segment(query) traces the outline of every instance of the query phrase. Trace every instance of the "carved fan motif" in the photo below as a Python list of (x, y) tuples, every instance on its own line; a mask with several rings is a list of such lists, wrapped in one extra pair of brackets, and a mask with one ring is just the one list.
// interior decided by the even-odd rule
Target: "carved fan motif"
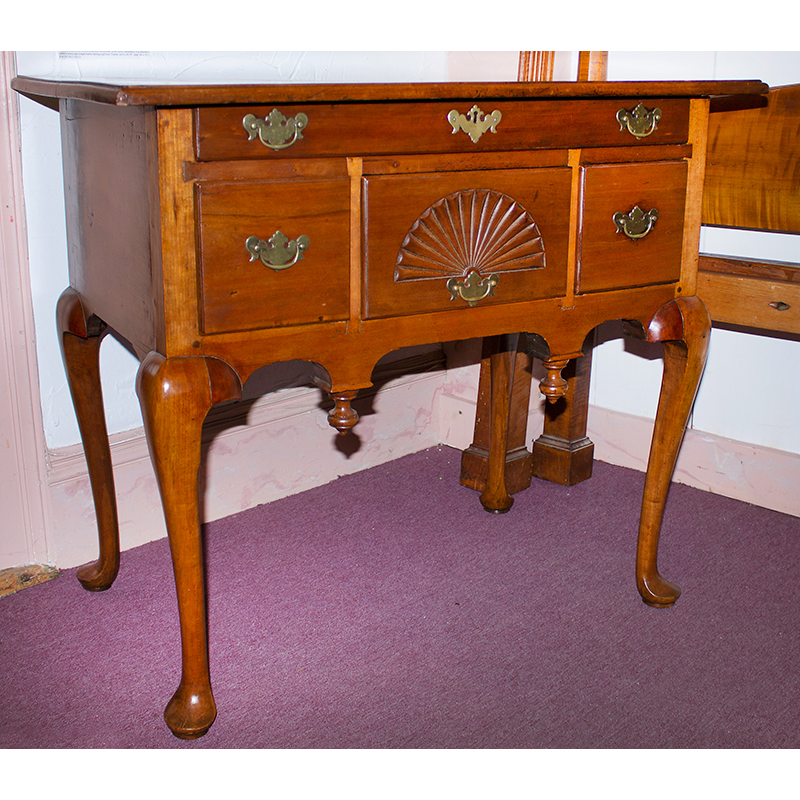
[(538, 227), (529, 214), (518, 202), (501, 193), (484, 189), (459, 191), (436, 202), (419, 217), (403, 241), (397, 260), (394, 278), (396, 282), (468, 275), (476, 271), (483, 275), (522, 269), (536, 269), (545, 267), (545, 251)]

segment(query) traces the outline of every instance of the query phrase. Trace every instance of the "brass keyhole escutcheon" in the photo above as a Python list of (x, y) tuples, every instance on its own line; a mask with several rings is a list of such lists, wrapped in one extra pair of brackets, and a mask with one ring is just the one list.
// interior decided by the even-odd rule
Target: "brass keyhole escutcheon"
[(452, 126), (452, 134), (456, 133), (460, 130), (466, 132), (473, 143), (477, 143), (483, 134), (490, 130), (494, 134), (502, 118), (501, 111), (495, 110), (487, 116), (476, 104), (465, 114), (459, 114), (455, 108), (447, 114), (447, 120)]

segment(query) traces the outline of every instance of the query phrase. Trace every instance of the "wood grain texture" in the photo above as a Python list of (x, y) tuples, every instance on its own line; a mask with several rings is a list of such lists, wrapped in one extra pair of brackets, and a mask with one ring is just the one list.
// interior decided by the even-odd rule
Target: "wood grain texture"
[[(296, 179), (290, 181), (240, 182), (197, 182), (196, 187), (202, 304), (202, 329), (207, 334), (276, 326), (347, 319), (349, 314), (350, 220), (351, 185), (347, 179), (322, 181)], [(275, 270), (251, 256), (244, 243), (253, 235), (266, 242), (279, 232), (292, 241), (306, 235), (310, 243), (299, 261), (285, 269)]]
[(662, 343), (664, 348), (664, 370), (645, 482), (637, 548), (636, 567), (637, 586), (645, 603), (658, 607), (672, 606), (680, 594), (680, 588), (662, 577), (657, 566), (659, 537), (667, 493), (688, 419), (706, 363), (711, 322), (703, 302), (697, 297), (677, 299), (661, 307), (647, 329), (647, 341)]
[(519, 334), (508, 334), (497, 338), (493, 344), (490, 359), (490, 407), (489, 450), (486, 486), (480, 497), (480, 501), (485, 510), (496, 514), (509, 512), (514, 502), (506, 486), (506, 462), (508, 449), (511, 392), (513, 388), (519, 338)]
[(734, 111), (711, 115), (709, 122), (708, 151), (702, 210), (703, 224), (738, 228), (792, 233), (800, 230), (800, 171), (797, 166), (800, 161), (800, 85), (773, 88), (769, 93), (767, 107)]
[[(697, 292), (707, 306), (713, 321), (771, 331), (800, 333), (800, 269), (773, 267), (747, 262), (734, 262), (731, 258), (722, 262), (730, 267), (728, 272), (699, 270)], [(758, 268), (748, 274), (742, 265), (747, 264)], [(704, 268), (709, 259), (701, 258), (700, 263)], [(788, 273), (788, 279), (777, 276)]]
[(607, 81), (607, 76), (608, 55), (607, 51), (580, 51), (579, 53), (577, 81)]
[(505, 97), (515, 98), (687, 97), (711, 97), (727, 95), (764, 95), (770, 87), (758, 80), (734, 81), (686, 81), (610, 82), (597, 81), (531, 82), (321, 84), (300, 84), (130, 85), (60, 81), (18, 76), (12, 80), (12, 89), (37, 98), (73, 98), (120, 106), (139, 105), (164, 107), (175, 106), (215, 106), (284, 103), (321, 103), (419, 101), (447, 98), (470, 100)]
[(158, 235), (157, 258), (160, 268), (160, 282), (156, 287), (157, 298), (163, 310), (163, 341), (157, 351), (169, 357), (197, 355), (201, 312), (199, 306), (195, 218), (194, 185), (184, 177), (183, 166), (194, 159), (192, 143), (193, 116), (191, 109), (168, 109), (157, 112), (158, 155), (152, 190), (158, 202)]
[(200, 437), (203, 422), (209, 410), (221, 401), (241, 398), (241, 385), (235, 373), (222, 361), (200, 357), (166, 359), (160, 354), (150, 353), (142, 363), (137, 378), (137, 391), (141, 405), (147, 439), (163, 504), (175, 576), (182, 643), (181, 677), (179, 686), (165, 710), (165, 721), (176, 737), (187, 739), (198, 738), (206, 733), (216, 717), (216, 707), (212, 692), (209, 672), (203, 549), (201, 540), (198, 485), (198, 472), (201, 461)]
[(552, 403), (546, 403), (543, 433), (534, 441), (532, 449), (532, 475), (538, 478), (565, 485), (574, 485), (588, 479), (592, 472), (594, 445), (587, 436), (587, 425), (589, 390), (589, 380), (591, 372), (593, 334), (589, 334), (584, 344), (582, 357), (571, 360), (561, 374), (567, 385), (563, 397)]
[(61, 576), (59, 570), (49, 565), (41, 564), (31, 564), (26, 566), (9, 568), (0, 571), (0, 597), (6, 596)]
[(521, 51), (520, 54), (518, 70), (518, 81), (536, 82), (541, 81), (552, 81), (555, 62), (555, 51)]
[[(454, 301), (446, 286), (446, 278), (423, 275), (419, 281), (407, 281), (395, 274), (404, 267), (401, 252), (408, 237), (430, 236), (433, 241), (425, 247), (432, 269), (447, 252), (453, 251), (453, 271), (445, 277), (466, 276), (470, 270), (477, 269), (484, 278), (496, 271), (500, 282), (494, 294), (480, 301), (480, 305), (490, 305), (509, 301), (561, 295), (565, 291), (570, 192), (570, 172), (566, 169), (546, 170), (445, 173), (392, 177), (371, 176), (365, 180), (366, 224), (369, 230), (365, 256), (367, 295), (367, 314), (369, 318), (449, 309), (455, 304), (465, 305), (461, 299)], [(454, 245), (449, 221), (450, 209), (443, 208), (436, 212), (437, 204), (466, 186), (477, 186), (509, 198), (534, 221), (544, 241), (546, 266), (539, 266), (541, 260), (525, 269), (514, 269), (516, 263), (498, 263), (486, 270), (469, 254), (469, 243), (480, 238), (481, 215), (469, 215), (466, 249)], [(496, 222), (486, 223), (493, 233), (501, 234), (504, 224), (502, 213)], [(415, 226), (421, 227), (421, 232), (414, 234)], [(434, 222), (431, 216), (442, 217)]]
[[(154, 147), (154, 113), (145, 109), (115, 109), (91, 103), (66, 101), (61, 113), (67, 229), (71, 284), (80, 294), (85, 307), (129, 340), (140, 359), (157, 345), (157, 309), (151, 265), (151, 218), (148, 163)], [(93, 154), (87, 164), (85, 153)]]
[[(528, 410), (531, 388), (531, 375), (532, 359), (525, 349), (525, 337), (523, 333), (514, 359), (505, 462), (505, 490), (512, 495), (529, 487), (531, 482), (531, 454), (526, 447)], [(474, 490), (482, 492), (486, 489), (489, 463), (489, 443), (491, 431), (491, 357), (503, 339), (499, 337), (486, 337), (483, 342), (473, 441), (462, 453), (460, 483)]]
[[(597, 166), (586, 167), (584, 181), (583, 222), (579, 292), (591, 292), (614, 287), (644, 285), (651, 283), (670, 282), (679, 280), (682, 260), (687, 171), (686, 162), (649, 164)], [(628, 214), (635, 206), (646, 212), (657, 209), (658, 218), (653, 228), (644, 238), (632, 240), (617, 230), (612, 217), (618, 212)]]
[(99, 557), (95, 562), (82, 566), (76, 576), (84, 588), (90, 591), (102, 591), (111, 587), (118, 573), (120, 560), (119, 525), (113, 471), (105, 415), (99, 365), (100, 342), (107, 329), (99, 319), (88, 314), (77, 292), (69, 287), (62, 293), (57, 306), (57, 323), (64, 366), (83, 445), (92, 492), (99, 536)]
[[(579, 147), (588, 145), (617, 146), (636, 144), (640, 142), (626, 129), (621, 128), (616, 116), (621, 107), (632, 111), (642, 98), (632, 95), (618, 99), (570, 100), (560, 98), (526, 101), (501, 98), (488, 98), (478, 106), (486, 116), (497, 110), (503, 115), (495, 130), (485, 132), (475, 141), (462, 130), (454, 131), (448, 116), (452, 109), (465, 116), (475, 104), (458, 99), (416, 103), (411, 116), (407, 104), (398, 103), (331, 105), (317, 105), (287, 102), (278, 108), (287, 118), (302, 113), (308, 118), (302, 137), (288, 147), (277, 151), (263, 145), (258, 138), (250, 140), (242, 119), (248, 114), (264, 119), (274, 106), (218, 107), (200, 109), (196, 115), (196, 148), (198, 161), (245, 159), (276, 161), (317, 157), (425, 153), (462, 153), (526, 150), (537, 148)], [(687, 141), (689, 100), (664, 97), (648, 100), (648, 106), (662, 108), (662, 116), (657, 128), (647, 139), (647, 144), (679, 144)], [(347, 136), (341, 136), (343, 119), (347, 126)]]

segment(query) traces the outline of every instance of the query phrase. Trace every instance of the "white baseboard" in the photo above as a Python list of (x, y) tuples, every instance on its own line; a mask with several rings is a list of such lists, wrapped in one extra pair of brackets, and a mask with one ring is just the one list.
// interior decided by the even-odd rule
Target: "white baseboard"
[[(800, 516), (800, 455), (731, 440), (689, 428), (686, 433), (673, 477), (674, 481), (717, 494), (795, 516)], [(652, 420), (590, 405), (588, 417), (588, 436), (594, 443), (596, 460), (642, 471), (646, 470), (653, 427)], [(460, 449), (464, 449), (472, 443), (476, 401), (445, 392), (439, 398), (441, 442)], [(528, 445), (541, 434), (543, 422), (542, 402), (534, 396), (528, 413)]]
[[(728, 439), (689, 428), (686, 432), (673, 477), (673, 481), (794, 516), (800, 516), (800, 455)], [(588, 435), (595, 445), (595, 459), (643, 471), (646, 467), (654, 421), (597, 407), (590, 407), (588, 421)]]
[[(208, 522), (332, 481), (339, 476), (363, 470), (439, 443), (436, 396), (441, 390), (443, 371), (432, 371), (392, 378), (372, 398), (373, 409), (367, 408), (354, 432), (360, 446), (352, 453), (347, 448), (354, 440), (340, 436), (327, 423), (327, 410), (321, 408), (322, 392), (308, 388), (289, 389), (266, 396), (252, 403), (242, 403), (213, 410), (203, 431), (204, 458), (200, 479), (202, 490), (201, 518)], [(53, 523), (49, 536), (49, 562), (60, 568), (70, 568), (97, 558), (97, 532), (91, 490), (81, 445), (49, 451), (47, 492)], [(166, 536), (160, 497), (142, 428), (110, 437), (120, 528), (121, 550), (126, 550)]]
[[(348, 454), (336, 446), (343, 443), (327, 422), (326, 411), (320, 408), (321, 393), (311, 388), (289, 389), (263, 397), (250, 405), (238, 404), (214, 411), (204, 436), (203, 496), (202, 519), (210, 521), (335, 480), (339, 476), (362, 470), (441, 443), (462, 450), (472, 443), (476, 401), (461, 397), (451, 374), (435, 371), (398, 377), (388, 382), (374, 397), (374, 413), (365, 413), (355, 431), (361, 441), (358, 451)], [(686, 435), (674, 476), (674, 481), (781, 512), (800, 517), (800, 455), (737, 442), (690, 429)], [(49, 537), (52, 564), (66, 569), (95, 559), (97, 551), (97, 534), (92, 499), (82, 448), (78, 445), (49, 452), (47, 493), (53, 522)], [(166, 536), (160, 499), (142, 429), (111, 437), (122, 551)], [(594, 443), (596, 460), (645, 471), (653, 425), (652, 420), (592, 406), (589, 411), (588, 434)], [(528, 443), (542, 432), (542, 404), (534, 397), (529, 414)]]

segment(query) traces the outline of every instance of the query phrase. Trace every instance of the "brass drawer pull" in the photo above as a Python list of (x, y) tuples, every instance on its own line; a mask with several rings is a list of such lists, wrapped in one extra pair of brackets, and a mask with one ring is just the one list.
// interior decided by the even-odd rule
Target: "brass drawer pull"
[(301, 235), (295, 240), (289, 240), (279, 229), (269, 240), (265, 241), (256, 236), (249, 236), (245, 243), (246, 250), (251, 255), (250, 262), (260, 259), (265, 266), (277, 271), (286, 269), (292, 266), (302, 259), (304, 251), (310, 246), (309, 236)]
[(478, 271), (472, 271), (466, 279), (452, 278), (447, 281), (446, 286), (451, 295), (451, 301), (459, 297), (468, 303), (470, 307), (474, 307), (482, 299), (494, 294), (494, 289), (500, 280), (497, 274), (492, 274), (482, 279)]
[(475, 104), (466, 115), (458, 113), (456, 109), (451, 110), (447, 116), (447, 120), (452, 126), (454, 135), (460, 130), (468, 134), (473, 143), (477, 143), (483, 134), (488, 131), (494, 133), (502, 118), (500, 110), (495, 110), (488, 116)]
[(302, 132), (308, 123), (308, 117), (303, 113), (299, 113), (293, 117), (287, 118), (277, 109), (273, 109), (267, 117), (262, 120), (252, 114), (247, 114), (242, 121), (244, 127), (248, 134), (249, 141), (259, 137), (262, 144), (276, 151), (287, 148), (303, 137)]
[(653, 228), (658, 217), (658, 213), (657, 209), (652, 209), (648, 212), (643, 212), (641, 208), (637, 204), (627, 215), (619, 211), (612, 216), (617, 229), (617, 233), (622, 232), (629, 238), (633, 240), (637, 240), (646, 236)]
[(620, 130), (627, 128), (628, 132), (638, 139), (645, 138), (653, 133), (656, 129), (662, 113), (660, 108), (648, 110), (640, 103), (631, 111), (620, 109), (617, 113), (616, 118), (620, 125)]

